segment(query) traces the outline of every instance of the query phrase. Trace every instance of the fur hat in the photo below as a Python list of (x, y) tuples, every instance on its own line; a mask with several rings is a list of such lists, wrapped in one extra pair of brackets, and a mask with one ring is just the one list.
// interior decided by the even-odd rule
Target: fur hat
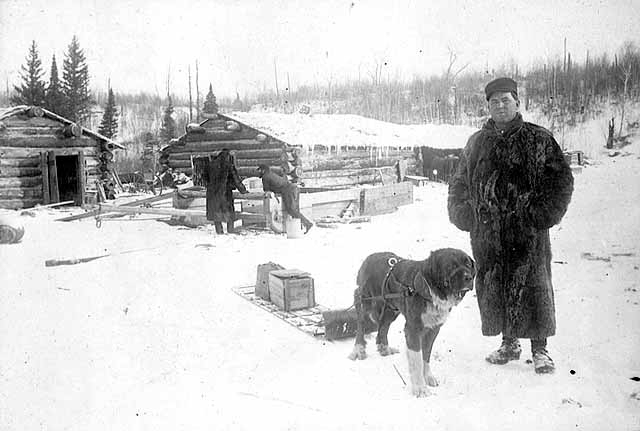
[(491, 81), (487, 84), (485, 88), (486, 100), (488, 101), (494, 92), (512, 92), (514, 96), (517, 100), (518, 95), (517, 90), (517, 83), (513, 79), (506, 77), (502, 77)]

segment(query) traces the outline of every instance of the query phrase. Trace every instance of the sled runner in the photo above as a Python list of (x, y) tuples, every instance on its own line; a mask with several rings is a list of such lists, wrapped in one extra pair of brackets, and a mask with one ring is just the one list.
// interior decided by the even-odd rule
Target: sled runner
[(317, 304), (313, 307), (299, 310), (289, 311), (284, 311), (274, 304), (255, 295), (255, 286), (243, 286), (231, 288), (235, 293), (259, 307), (281, 319), (305, 333), (314, 337), (325, 337), (325, 330), (323, 322), (323, 312), (330, 311), (327, 307)]

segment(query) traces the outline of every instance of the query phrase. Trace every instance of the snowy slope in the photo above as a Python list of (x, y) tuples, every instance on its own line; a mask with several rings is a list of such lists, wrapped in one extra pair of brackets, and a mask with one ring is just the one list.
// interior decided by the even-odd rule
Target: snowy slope
[(401, 125), (349, 114), (315, 114), (311, 115), (252, 112), (232, 112), (230, 116), (239, 120), (292, 145), (297, 145), (306, 148), (312, 148), (317, 145), (330, 145), (335, 148), (363, 146), (372, 147), (402, 147), (429, 146), (433, 148), (450, 149), (463, 148), (469, 136), (477, 130), (471, 127), (454, 125)]
[[(413, 399), (394, 368), (408, 381), (401, 317), (390, 329), (390, 343), (402, 348), (401, 354), (382, 359), (375, 351), (374, 340), (370, 339), (368, 360), (353, 362), (347, 359), (353, 341), (325, 342), (307, 336), (231, 292), (230, 287), (254, 283), (256, 265), (270, 261), (311, 272), (316, 280), (316, 300), (332, 308), (350, 306), (357, 268), (366, 254), (387, 249), (413, 259), (425, 258), (432, 249), (451, 246), (469, 251), (468, 236), (449, 224), (446, 214), (446, 186), (438, 183), (415, 189), (415, 203), (388, 215), (374, 217), (370, 223), (328, 229), (314, 228), (306, 237), (294, 240), (264, 232), (249, 232), (244, 235), (218, 236), (205, 229), (190, 229), (138, 218), (104, 222), (99, 230), (91, 219), (68, 223), (54, 222), (64, 212), (49, 210), (34, 211), (35, 217), (21, 216), (27, 232), (21, 244), (0, 246), (0, 430), (353, 430), (428, 429), (461, 430), (636, 430), (640, 429), (640, 383), (629, 379), (640, 374), (640, 205), (640, 140), (636, 140), (614, 159), (601, 154), (597, 162), (576, 175), (576, 188), (570, 208), (561, 224), (552, 230), (558, 335), (550, 339), (549, 347), (558, 369), (554, 375), (536, 376), (528, 360), (528, 343), (521, 360), (500, 367), (485, 363), (484, 356), (499, 344), (499, 339), (482, 337), (474, 294), (468, 295), (452, 313), (435, 344), (432, 368), (442, 384), (426, 399)], [(73, 266), (44, 267), (45, 259), (89, 256), (141, 248), (148, 250), (113, 256)]]

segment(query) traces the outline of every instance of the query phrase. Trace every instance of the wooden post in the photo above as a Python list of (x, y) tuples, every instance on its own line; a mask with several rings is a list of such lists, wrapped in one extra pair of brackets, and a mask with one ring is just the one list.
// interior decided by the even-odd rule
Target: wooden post
[(48, 163), (49, 184), (50, 196), (50, 202), (55, 203), (60, 202), (58, 185), (57, 170), (56, 157), (54, 151), (50, 151), (47, 153)]
[(86, 183), (85, 178), (85, 170), (84, 155), (82, 151), (79, 151), (77, 161), (77, 178), (78, 196), (75, 202), (76, 205), (80, 206), (84, 204), (85, 200), (85, 187)]
[(47, 154), (46, 152), (40, 152), (40, 163), (42, 171), (42, 180), (43, 202), (45, 204), (50, 204), (49, 174)]

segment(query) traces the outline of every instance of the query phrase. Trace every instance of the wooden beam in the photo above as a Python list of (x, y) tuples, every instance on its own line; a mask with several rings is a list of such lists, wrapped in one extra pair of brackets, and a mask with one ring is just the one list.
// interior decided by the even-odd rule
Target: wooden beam
[(160, 215), (183, 216), (200, 216), (205, 215), (205, 211), (184, 210), (169, 208), (157, 208), (135, 207), (127, 207), (108, 204), (99, 204), (98, 209), (102, 212), (117, 212), (127, 214), (149, 214)]
[(1, 188), (0, 191), (0, 199), (30, 198), (43, 198), (43, 190), (42, 186), (32, 186), (30, 187), (23, 187)]
[(73, 137), (65, 139), (59, 139), (54, 136), (28, 136), (20, 138), (10, 138), (3, 135), (0, 138), (0, 146), (24, 148), (52, 148), (77, 147), (91, 147), (97, 145), (97, 141), (85, 136), (79, 137)]
[(42, 177), (43, 176), (39, 175), (34, 177), (25, 177), (15, 178), (17, 177), (9, 178), (0, 178), (0, 188), (9, 187), (21, 187), (25, 186), (27, 187), (34, 186), (42, 184)]
[[(168, 193), (138, 200), (119, 205), (117, 206), (128, 207), (135, 207), (141, 205), (146, 205), (164, 200), (172, 199), (176, 192), (177, 191), (173, 191)], [(83, 219), (92, 217), (100, 213), (101, 210), (95, 209), (84, 213), (66, 217), (55, 220), (58, 221), (71, 221)]]
[(0, 158), (0, 169), (7, 167), (38, 167), (40, 164), (40, 159), (37, 155), (32, 157), (5, 158)]
[[(279, 159), (285, 151), (281, 148), (275, 148), (271, 149), (254, 149), (234, 150), (237, 160), (244, 159)], [(190, 160), (191, 156), (196, 157), (206, 157), (212, 153), (208, 152), (198, 152), (184, 151), (172, 151), (170, 155), (170, 161), (179, 160)]]
[(77, 167), (77, 177), (78, 197), (76, 201), (76, 205), (80, 206), (84, 204), (85, 200), (85, 189), (86, 185), (85, 180), (85, 165), (84, 156), (82, 151), (78, 152)]
[(0, 178), (23, 177), (31, 177), (41, 175), (41, 167), (12, 167), (0, 166)]
[(78, 151), (83, 151), (86, 156), (90, 156), (97, 157), (100, 153), (99, 149), (97, 145), (92, 145), (90, 146), (69, 146), (62, 148), (54, 148), (56, 149), (32, 147), (34, 148), (22, 148), (4, 147), (0, 146), (0, 158), (8, 157), (6, 158), (30, 157), (39, 156), (40, 152), (49, 150), (54, 152), (57, 155), (72, 155), (77, 154)]
[(232, 150), (264, 149), (275, 148), (283, 148), (285, 145), (278, 143), (260, 143), (252, 139), (241, 139), (243, 140), (225, 141), (213, 141), (191, 142), (184, 146), (180, 146), (172, 147), (172, 153), (174, 150), (184, 152), (184, 151), (197, 152), (206, 152), (219, 151), (225, 148)]
[(43, 203), (48, 205), (51, 201), (49, 182), (48, 157), (47, 152), (41, 152), (40, 155), (40, 165), (42, 169), (42, 187)]
[(41, 203), (42, 203), (42, 199), (28, 198), (21, 199), (0, 199), (0, 208), (9, 209), (20, 209), (29, 208)]

